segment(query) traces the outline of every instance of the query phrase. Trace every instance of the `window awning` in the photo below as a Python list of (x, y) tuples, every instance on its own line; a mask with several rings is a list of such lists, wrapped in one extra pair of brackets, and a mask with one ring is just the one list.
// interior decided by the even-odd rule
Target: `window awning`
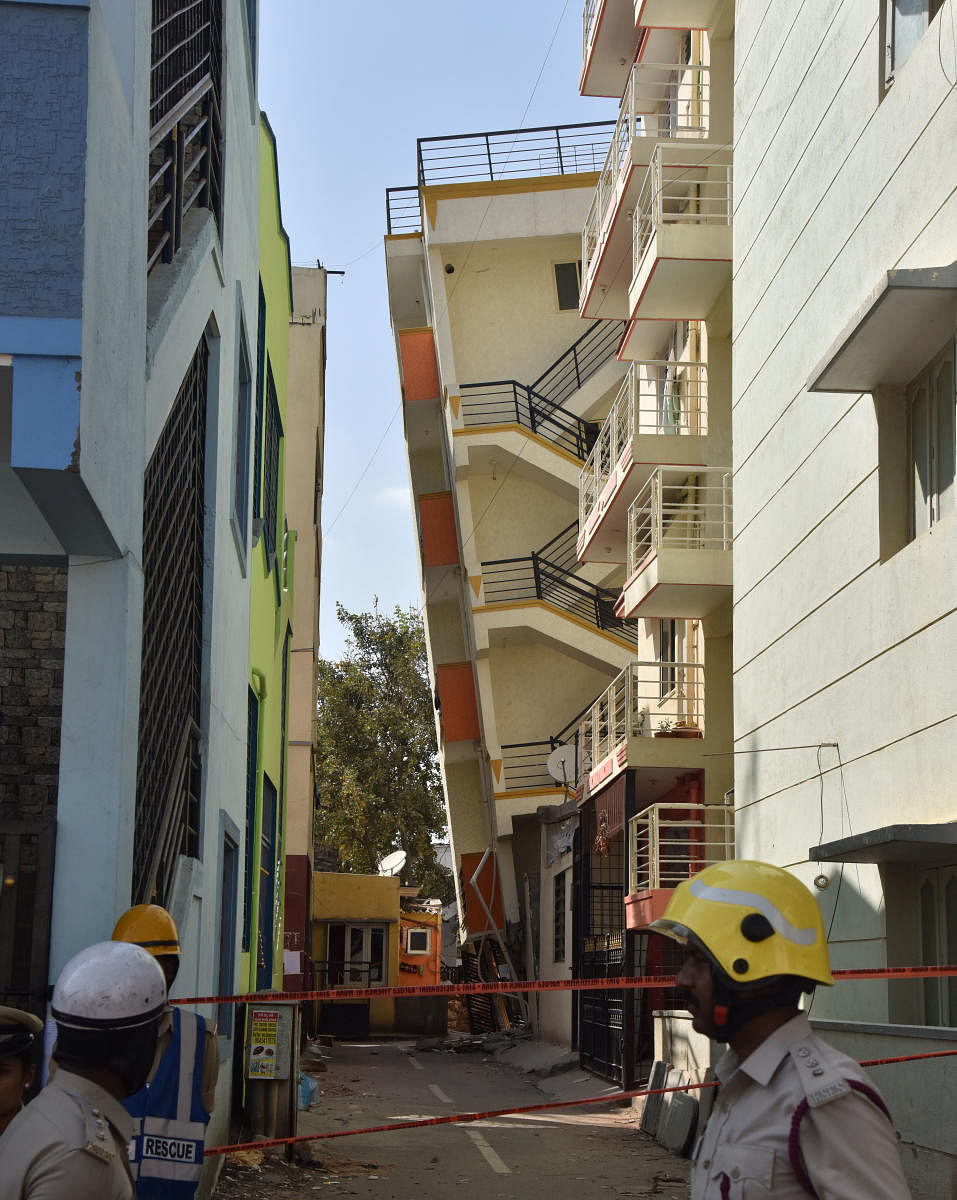
[(930, 867), (957, 863), (957, 821), (931, 824), (903, 824), (886, 826), (810, 848), (808, 854), (809, 861), (832, 862), (886, 863), (905, 862)]
[(807, 388), (813, 392), (872, 392), (880, 386), (906, 386), (954, 333), (957, 319), (957, 261), (947, 266), (887, 271), (869, 297), (812, 373)]

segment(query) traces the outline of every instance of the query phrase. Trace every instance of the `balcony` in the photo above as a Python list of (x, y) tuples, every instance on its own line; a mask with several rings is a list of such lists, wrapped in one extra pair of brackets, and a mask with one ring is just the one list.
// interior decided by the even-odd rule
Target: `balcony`
[(626, 581), (617, 610), (619, 615), (670, 618), (699, 618), (707, 615), (730, 594), (732, 579), (732, 493), (730, 472), (714, 469), (693, 470), (664, 467), (655, 470), (629, 508)]
[(583, 798), (604, 786), (626, 768), (638, 766), (695, 770), (704, 767), (703, 751), (706, 746), (705, 703), (705, 668), (698, 662), (632, 661), (571, 727), (556, 735), (555, 742), (570, 742), (577, 747), (576, 776)]
[[(675, 887), (713, 863), (725, 861), (734, 856), (734, 809), (727, 803), (709, 805), (675, 799), (653, 804), (629, 820), (627, 831), (628, 877), (626, 903), (626, 928), (634, 930), (647, 929), (651, 922), (662, 915)], [(684, 794), (686, 789), (674, 789), (678, 795)]]
[(652, 155), (650, 166), (642, 182), (634, 211), (632, 277), (629, 292), (630, 316), (642, 319), (706, 319), (731, 278), (732, 238), (732, 171), (730, 147), (706, 150), (659, 144)]
[(597, 432), (594, 423), (585, 421), (561, 406), (548, 401), (533, 389), (514, 380), (504, 380), (462, 385), (461, 413), (464, 430), (493, 429), (499, 430), (504, 427), (518, 426), (579, 461), (584, 460), (593, 444)]
[[(713, 143), (710, 63), (679, 59), (681, 46), (675, 31), (661, 49), (667, 53), (650, 61), (646, 53), (632, 67), (622, 99), (621, 110), (600, 175), (596, 193), (583, 230), (583, 286), (580, 312), (583, 317), (624, 317), (629, 314), (627, 288), (630, 277), (621, 268), (628, 258), (632, 233), (630, 216), (634, 212), (641, 184), (659, 142), (674, 145)], [(717, 132), (722, 141), (730, 141), (730, 124), (726, 119)]]
[(708, 374), (706, 363), (697, 361), (647, 360), (633, 362), (580, 475), (578, 557), (580, 561), (626, 562), (627, 509), (656, 466), (664, 464), (707, 464)]
[(616, 97), (621, 95), (629, 66), (637, 50), (642, 31), (636, 28), (634, 0), (585, 0), (582, 17), (582, 64), (579, 82), (580, 95)]
[(633, 0), (635, 25), (651, 28), (672, 28), (707, 29), (712, 26), (723, 0)]

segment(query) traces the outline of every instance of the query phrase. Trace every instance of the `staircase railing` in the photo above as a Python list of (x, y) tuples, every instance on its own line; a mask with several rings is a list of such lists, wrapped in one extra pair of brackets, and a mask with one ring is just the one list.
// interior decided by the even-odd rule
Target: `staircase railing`
[(529, 386), (539, 395), (550, 404), (561, 405), (605, 364), (616, 356), (627, 322), (597, 320)]
[(599, 427), (597, 423), (585, 421), (558, 405), (549, 403), (530, 388), (514, 380), (502, 380), (461, 385), (463, 424), (468, 427), (516, 423), (549, 441), (584, 462), (597, 436)]

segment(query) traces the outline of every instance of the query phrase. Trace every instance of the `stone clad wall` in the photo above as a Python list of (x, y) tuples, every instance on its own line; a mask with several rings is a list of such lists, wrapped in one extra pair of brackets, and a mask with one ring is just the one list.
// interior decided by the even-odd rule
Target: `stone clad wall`
[(67, 568), (0, 563), (0, 820), (29, 820), (56, 815), (67, 594)]

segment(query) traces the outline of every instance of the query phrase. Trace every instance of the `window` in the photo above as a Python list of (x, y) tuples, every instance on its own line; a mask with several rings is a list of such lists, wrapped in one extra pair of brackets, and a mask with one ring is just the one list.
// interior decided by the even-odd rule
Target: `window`
[[(266, 324), (266, 302), (261, 279), (259, 285), (257, 338), (256, 383), (255, 451), (253, 482), (253, 518), (262, 518), (262, 478), (266, 355), (265, 348)], [(259, 536), (254, 536), (254, 544)]]
[(253, 839), (255, 827), (257, 783), (258, 738), (259, 701), (255, 692), (250, 688), (248, 692), (247, 715), (247, 801), (245, 843), (245, 876), (242, 945), (243, 952), (250, 949), (251, 908), (254, 857), (253, 852)]
[(0, 354), (0, 463), (10, 463), (12, 447), (12, 401), (13, 379), (12, 356)]
[(260, 990), (269, 990), (272, 986), (274, 932), (276, 923), (278, 846), (277, 839), (278, 794), (274, 784), (265, 773), (263, 777), (260, 851), (259, 868), (258, 943), (256, 986)]
[(556, 263), (554, 267), (559, 311), (578, 310), (581, 279), (581, 260), (574, 262)]
[(955, 506), (955, 404), (954, 344), (950, 342), (908, 387), (906, 396), (908, 419), (909, 449), (909, 468), (911, 476), (910, 513), (910, 531), (912, 539), (926, 532)]
[(885, 75), (885, 86), (889, 86), (893, 81), (896, 71), (902, 67), (933, 20), (943, 6), (943, 0), (885, 0), (884, 20), (886, 54)]
[(248, 528), (251, 400), (251, 371), (246, 336), (244, 327), (240, 324), (236, 417), (235, 463), (233, 497), (233, 512), (241, 545), (245, 548)]
[(659, 661), (662, 665), (659, 670), (660, 683), (659, 698), (664, 699), (676, 688), (676, 672), (674, 664), (679, 660), (679, 643), (683, 638), (683, 623), (673, 619), (662, 619), (660, 623), (659, 638)]
[(279, 516), (280, 448), (283, 430), (276, 390), (270, 362), (267, 354), (266, 369), (266, 392), (263, 477), (263, 527), (268, 571), (275, 565)]
[[(228, 834), (224, 834), (223, 840), (220, 912), (218, 987), (219, 995), (230, 995), (234, 990), (234, 950), (236, 930), (238, 871), (238, 849), (236, 841)], [(218, 1005), (217, 1020), (218, 1032), (225, 1037), (232, 1037), (234, 1005), (227, 1003)]]
[(427, 929), (410, 929), (407, 932), (407, 945), (406, 949), (408, 954), (425, 954), (429, 953), (430, 947), (430, 931)]
[[(919, 877), (920, 940), (922, 965), (933, 966), (957, 962), (957, 865), (927, 871)], [(936, 1026), (957, 1026), (957, 977), (922, 980), (923, 1024)]]
[(554, 878), (554, 919), (553, 962), (564, 962), (566, 957), (566, 877), (567, 871), (561, 871)]
[(336, 923), (330, 923), (327, 932), (327, 952), (326, 973), (328, 986), (375, 986), (385, 982), (385, 926)]

